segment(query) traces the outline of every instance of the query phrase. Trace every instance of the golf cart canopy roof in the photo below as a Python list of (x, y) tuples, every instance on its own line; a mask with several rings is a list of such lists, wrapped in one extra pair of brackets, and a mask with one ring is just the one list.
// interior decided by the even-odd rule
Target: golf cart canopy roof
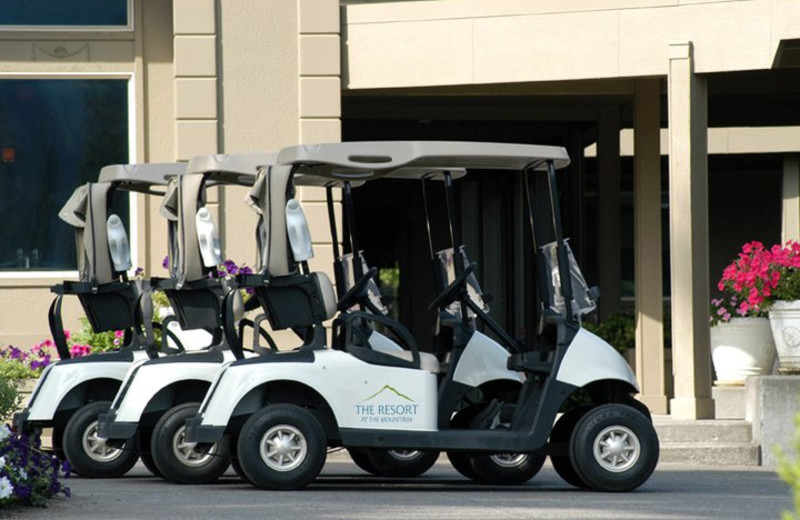
[(569, 156), (563, 147), (517, 144), (473, 142), (423, 141), (373, 141), (301, 145), (282, 149), (278, 156), (278, 164), (294, 165), (296, 173), (314, 174), (344, 180), (363, 180), (381, 176), (405, 178), (420, 178), (429, 173), (444, 171), (471, 169), (499, 169), (506, 170), (545, 169), (547, 162), (552, 161), (557, 169), (569, 165)]
[(197, 156), (191, 159), (186, 170), (186, 174), (209, 174), (210, 186), (219, 183), (252, 186), (258, 171), (262, 167), (276, 164), (277, 153), (245, 153), (247, 154), (207, 155)]
[(149, 193), (152, 186), (166, 186), (170, 178), (177, 176), (184, 172), (186, 168), (185, 163), (153, 163), (149, 164), (108, 165), (102, 168), (97, 181), (116, 184), (126, 190)]

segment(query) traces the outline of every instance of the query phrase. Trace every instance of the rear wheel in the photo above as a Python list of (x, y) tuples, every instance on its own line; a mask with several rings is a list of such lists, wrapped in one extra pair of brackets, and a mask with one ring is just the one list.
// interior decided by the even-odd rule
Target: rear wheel
[(139, 453), (140, 459), (148, 471), (150, 471), (155, 477), (163, 477), (160, 471), (156, 466), (151, 453), (151, 447), (152, 431), (143, 431), (139, 433), (138, 442)]
[(304, 408), (289, 404), (275, 404), (266, 406), (251, 416), (242, 427), (239, 436), (237, 453), (242, 469), (250, 482), (257, 487), (264, 489), (292, 490), (303, 488), (316, 478), (324, 465), (326, 457), (326, 438), (323, 428), (315, 416)]
[(186, 441), (186, 420), (194, 416), (199, 409), (199, 403), (185, 403), (174, 407), (163, 414), (156, 424), (151, 442), (151, 452), (155, 465), (165, 479), (176, 483), (187, 484), (201, 484), (215, 481), (226, 471), (230, 463), (230, 458), (227, 437), (202, 450), (196, 443)]
[(651, 422), (640, 412), (632, 407), (620, 404), (605, 404), (589, 410), (576, 424), (569, 445), (569, 453), (576, 473), (587, 486), (598, 491), (629, 491), (641, 485), (650, 477), (658, 461), (659, 453), (658, 438)]
[[(504, 453), (484, 454), (469, 454), (471, 466), (475, 474), (475, 480), (487, 483), (503, 485), (517, 485), (528, 481), (539, 472), (547, 456), (530, 453)], [(504, 421), (511, 420), (502, 418), (504, 413), (501, 407), (496, 412), (487, 417), (480, 414), (473, 419), (471, 427), (475, 429), (508, 429), (508, 424)]]
[(370, 463), (376, 470), (376, 474), (387, 477), (399, 477), (412, 478), (420, 475), (426, 472), (434, 465), (437, 460), (439, 455), (439, 451), (417, 450), (401, 450), (367, 449), (366, 453)]
[(121, 476), (128, 472), (135, 464), (139, 455), (135, 449), (135, 438), (127, 439), (121, 447), (113, 446), (104, 439), (98, 437), (98, 418), (101, 413), (106, 413), (110, 407), (110, 401), (99, 401), (87, 404), (78, 410), (68, 421), (63, 436), (63, 446), (66, 458), (75, 471), (83, 477), (92, 478), (113, 478)]

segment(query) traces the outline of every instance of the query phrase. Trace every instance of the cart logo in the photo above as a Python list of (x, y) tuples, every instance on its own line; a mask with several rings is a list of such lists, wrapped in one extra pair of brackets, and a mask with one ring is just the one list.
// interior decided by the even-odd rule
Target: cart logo
[(389, 385), (384, 385), (381, 389), (364, 399), (361, 404), (355, 404), (355, 412), (360, 418), (360, 422), (371, 424), (381, 423), (385, 424), (392, 423), (411, 423), (416, 417), (419, 405), (411, 398)]

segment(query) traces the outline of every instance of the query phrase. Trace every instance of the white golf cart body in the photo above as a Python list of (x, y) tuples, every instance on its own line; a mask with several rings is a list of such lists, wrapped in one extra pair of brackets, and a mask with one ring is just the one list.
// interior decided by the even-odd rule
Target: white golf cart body
[[(213, 442), (241, 425), (243, 419), (265, 406), (286, 399), (289, 403), (298, 394), (310, 395), (330, 441), (349, 447), (375, 447), (399, 449), (466, 449), (485, 452), (500, 451), (531, 452), (540, 449), (545, 444), (560, 403), (548, 403), (537, 413), (547, 424), (536, 423), (535, 431), (517, 432), (491, 432), (500, 442), (487, 442), (488, 436), (470, 438), (462, 431), (442, 431), (438, 420), (439, 382), (438, 370), (426, 369), (421, 355), (414, 369), (366, 362), (349, 352), (324, 349), (281, 353), (228, 364), (218, 374), (197, 415), (187, 423), (187, 438), (199, 442)], [(334, 180), (365, 180), (374, 177), (404, 177), (421, 169), (433, 172), (467, 168), (517, 170), (558, 168), (568, 165), (568, 157), (562, 148), (528, 145), (445, 142), (360, 142), (291, 147), (280, 151), (278, 163), (292, 165), (294, 173), (324, 176)], [(631, 392), (638, 392), (635, 376), (625, 362), (611, 346), (587, 331), (579, 330), (570, 343), (563, 358), (557, 360), (555, 380), (571, 389), (580, 388), (596, 381), (616, 381)], [(450, 377), (463, 385), (478, 386), (492, 379), (522, 380), (517, 372), (508, 368), (509, 353), (479, 332), (474, 332)]]
[[(107, 226), (114, 221), (114, 215), (107, 215), (107, 193), (112, 186), (127, 190), (155, 194), (153, 186), (166, 186), (169, 179), (184, 171), (185, 164), (164, 164), (114, 165), (102, 168), (97, 182), (78, 187), (58, 215), (76, 229), (80, 281), (73, 284), (93, 286), (102, 296), (104, 288), (111, 287), (110, 292), (117, 290), (121, 273), (130, 268), (130, 255), (127, 249), (127, 236), (120, 238), (119, 228), (110, 240)], [(124, 347), (118, 351), (94, 354), (77, 358), (70, 358), (64, 342), (58, 351), (62, 359), (46, 368), (39, 379), (26, 408), (15, 417), (15, 424), (23, 431), (33, 427), (63, 427), (71, 413), (89, 401), (111, 399), (116, 392), (131, 365), (138, 360), (147, 359), (148, 354), (142, 345), (138, 348)], [(103, 302), (94, 307), (85, 304), (88, 313), (100, 313)], [(60, 312), (60, 295), (56, 301)], [(51, 308), (51, 324), (53, 319), (54, 308)], [(58, 336), (60, 330), (54, 330), (54, 336)], [(90, 315), (90, 320), (99, 318)]]
[[(193, 158), (188, 165), (185, 173), (171, 183), (160, 212), (170, 221), (171, 235), (170, 273), (178, 290), (191, 282), (208, 280), (207, 270), (222, 263), (222, 254), (213, 221), (209, 220), (203, 208), (195, 210), (200, 190), (218, 184), (233, 184), (252, 187), (258, 167), (275, 162), (275, 154), (233, 154), (200, 156)], [(187, 399), (199, 401), (222, 364), (237, 359), (227, 347), (204, 344), (184, 345), (186, 351), (170, 356), (157, 359), (144, 359), (130, 367), (108, 413), (101, 415), (99, 433), (102, 438), (127, 439), (135, 433), (144, 414), (149, 412), (160, 413)], [(200, 328), (187, 330), (200, 333), (193, 337), (212, 338), (212, 333)], [(167, 325), (168, 329), (178, 325), (177, 320)], [(235, 312), (241, 317), (242, 310), (238, 307)]]

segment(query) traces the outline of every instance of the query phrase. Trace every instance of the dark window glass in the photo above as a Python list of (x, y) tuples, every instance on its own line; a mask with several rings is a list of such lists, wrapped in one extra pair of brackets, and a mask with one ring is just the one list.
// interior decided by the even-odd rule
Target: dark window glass
[(0, 25), (29, 26), (126, 26), (128, 22), (128, 0), (0, 0)]
[[(0, 269), (64, 270), (77, 268), (73, 228), (58, 218), (57, 213), (77, 186), (89, 181), (96, 181), (101, 166), (128, 162), (127, 80), (0, 80), (0, 223)], [(117, 196), (114, 211), (127, 223), (128, 218), (127, 197)]]

